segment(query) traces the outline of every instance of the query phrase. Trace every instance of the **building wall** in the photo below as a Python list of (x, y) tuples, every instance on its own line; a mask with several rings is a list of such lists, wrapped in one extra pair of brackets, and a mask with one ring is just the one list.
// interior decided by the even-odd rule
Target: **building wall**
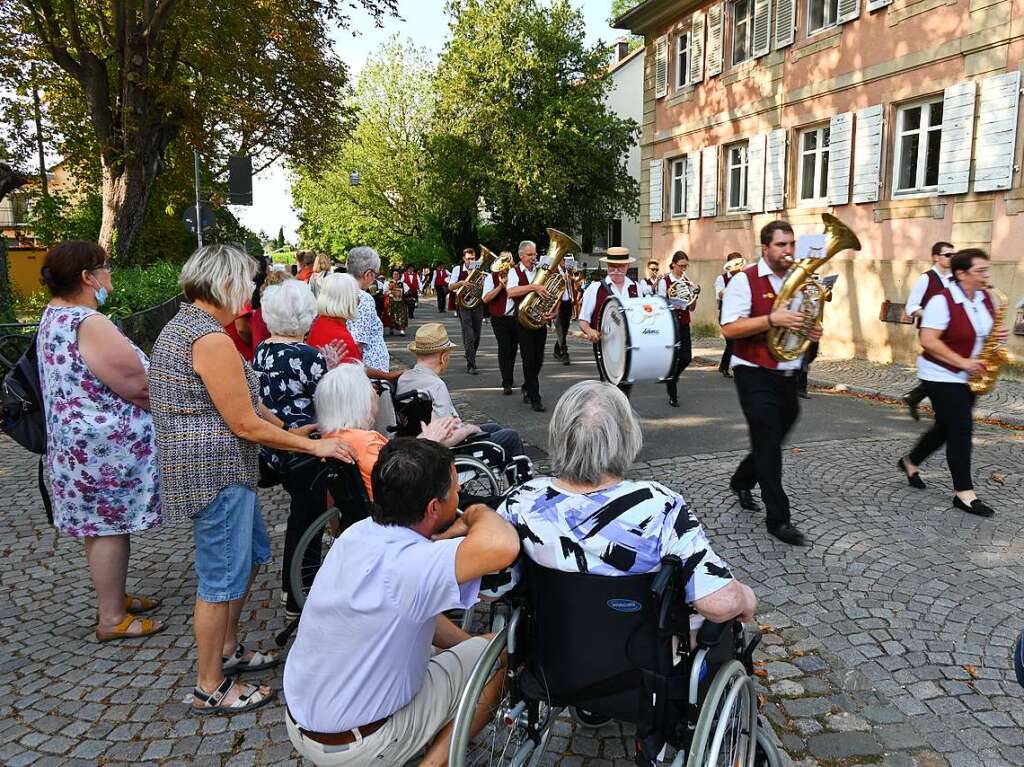
[[(643, 92), (645, 52), (640, 52), (613, 70), (611, 74), (612, 84), (606, 97), (606, 102), (610, 110), (620, 118), (635, 120), (638, 125), (642, 124), (643, 114)], [(622, 245), (635, 252), (640, 248), (640, 218), (622, 216)], [(641, 180), (640, 163), (640, 145), (636, 144), (629, 149), (626, 163), (628, 172), (639, 184)]]
[[(726, 254), (735, 249), (753, 260), (757, 254), (757, 229), (777, 216), (789, 219), (799, 234), (821, 231), (820, 214), (833, 212), (859, 236), (862, 251), (839, 254), (821, 272), (840, 274), (833, 301), (826, 310), (824, 353), (862, 356), (877, 361), (910, 361), (918, 352), (914, 328), (878, 320), (883, 300), (903, 303), (913, 279), (930, 265), (929, 248), (935, 240), (951, 240), (957, 247), (978, 246), (992, 253), (994, 284), (1009, 295), (1012, 307), (1024, 294), (1024, 263), (1020, 243), (1024, 241), (1024, 194), (1020, 172), (1014, 172), (1010, 191), (974, 192), (976, 145), (971, 149), (971, 182), (968, 193), (892, 199), (896, 108), (902, 103), (929, 95), (941, 97), (945, 88), (970, 80), (980, 83), (991, 76), (1024, 69), (1024, 0), (897, 0), (874, 12), (861, 0), (860, 17), (810, 37), (806, 36), (807, 0), (796, 2), (797, 30), (794, 43), (733, 67), (729, 66), (730, 36), (724, 23), (724, 71), (696, 85), (674, 89), (674, 56), (669, 56), (667, 94), (655, 98), (656, 41), (667, 35), (671, 52), (677, 30), (689, 28), (693, 10), (707, 10), (712, 4), (676, 3), (675, 14), (642, 31), (646, 38), (643, 137), (641, 143), (641, 224), (639, 259), (653, 256), (666, 263), (673, 250), (687, 250), (705, 296), (713, 298), (712, 283)], [(809, 207), (797, 205), (797, 130), (829, 121), (832, 116), (881, 104), (883, 112), (882, 187), (878, 201)], [(782, 210), (765, 213), (725, 213), (724, 144), (784, 128), (790, 142), (785, 160), (787, 197)], [(718, 214), (692, 218), (671, 219), (669, 161), (684, 154), (718, 145)], [(663, 221), (650, 222), (652, 161), (664, 171)], [(696, 322), (715, 322), (715, 301), (705, 299), (698, 308)], [(1011, 337), (1011, 351), (1024, 357), (1024, 338)], [(973, 136), (976, 143), (982, 116), (976, 100)], [(1018, 137), (1012, 156), (1019, 167), (1022, 148)], [(1018, 136), (1024, 110), (1017, 109)]]

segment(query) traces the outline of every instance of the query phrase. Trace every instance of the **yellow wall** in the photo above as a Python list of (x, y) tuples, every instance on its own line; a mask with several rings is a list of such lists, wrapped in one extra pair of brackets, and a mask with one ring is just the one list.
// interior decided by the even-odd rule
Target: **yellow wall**
[(40, 248), (9, 247), (8, 256), (9, 277), (14, 291), (26, 297), (41, 288), (40, 281), (40, 272), (46, 251)]

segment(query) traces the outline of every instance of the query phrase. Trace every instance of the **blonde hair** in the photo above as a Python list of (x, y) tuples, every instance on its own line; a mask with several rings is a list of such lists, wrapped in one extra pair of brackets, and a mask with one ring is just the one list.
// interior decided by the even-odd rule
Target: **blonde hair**
[(254, 279), (258, 266), (257, 262), (234, 245), (216, 244), (198, 248), (185, 263), (178, 281), (187, 301), (205, 300), (220, 309), (229, 309), (237, 314), (250, 298), (254, 288)]
[(377, 396), (362, 364), (358, 363), (345, 363), (336, 367), (321, 378), (314, 391), (314, 404), (319, 431), (325, 434), (344, 429), (371, 429), (374, 422), (372, 407), (373, 398)]
[(360, 292), (359, 282), (350, 274), (329, 273), (325, 276), (319, 290), (317, 302), (317, 307), (320, 315), (348, 320), (354, 320), (357, 315)]
[(284, 283), (285, 281), (295, 279), (287, 270), (281, 269), (274, 269), (269, 272), (261, 286), (261, 295), (265, 293), (268, 288), (277, 285)]
[(330, 256), (325, 253), (318, 253), (315, 259), (313, 269), (314, 273), (330, 272), (332, 268), (332, 264)]

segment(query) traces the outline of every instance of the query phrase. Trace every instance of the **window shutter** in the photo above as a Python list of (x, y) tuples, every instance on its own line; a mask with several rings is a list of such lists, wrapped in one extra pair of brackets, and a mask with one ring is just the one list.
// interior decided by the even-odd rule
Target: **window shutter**
[(663, 220), (663, 162), (660, 160), (650, 160), (650, 173), (649, 188), (650, 192), (649, 213), (649, 222), (659, 222)]
[(981, 96), (975, 167), (974, 192), (1010, 189), (1013, 175), (1021, 72), (1019, 71), (987, 78), (981, 83)]
[(771, 35), (771, 0), (754, 0), (753, 32), (752, 37), (752, 57), (760, 57), (770, 52), (772, 46)]
[(786, 129), (780, 128), (773, 131), (767, 135), (767, 143), (764, 182), (764, 211), (769, 212), (781, 210), (785, 207), (785, 182), (787, 135)]
[(830, 124), (830, 139), (829, 162), (827, 189), (827, 203), (832, 206), (848, 204), (849, 198), (849, 191), (853, 113), (848, 112), (832, 116)]
[(795, 34), (795, 24), (796, 0), (777, 0), (776, 7), (774, 48), (779, 49), (790, 45), (794, 42)]
[(668, 38), (664, 36), (657, 39), (655, 46), (654, 76), (655, 86), (655, 94), (656, 98), (661, 98), (665, 96), (667, 92), (668, 74)]
[(852, 203), (874, 202), (880, 198), (882, 177), (881, 166), (884, 127), (883, 108), (881, 104), (858, 110), (856, 114), (856, 133), (854, 151), (854, 171)]
[(968, 193), (969, 185), (976, 90), (976, 81), (966, 81), (947, 87), (944, 92), (939, 165), (938, 191), (939, 195)]
[(700, 217), (701, 189), (700, 185), (701, 175), (700, 171), (701, 161), (701, 151), (694, 151), (687, 154), (686, 167), (686, 218), (695, 219)]
[(748, 141), (747, 157), (748, 161), (747, 180), (747, 208), (752, 213), (761, 213), (764, 209), (765, 173), (766, 147), (767, 143), (767, 134), (760, 134), (751, 137)]
[(723, 5), (720, 3), (708, 9), (707, 24), (708, 37), (707, 42), (707, 73), (709, 77), (719, 75), (723, 68)]
[(695, 83), (702, 81), (704, 77), (705, 25), (705, 19), (704, 12), (693, 14), (691, 25), (691, 38), (690, 42), (691, 48), (690, 73), (689, 83)]
[(868, 0), (868, 8), (869, 12), (875, 11), (891, 4), (892, 0)]
[(838, 13), (837, 22), (841, 24), (858, 18), (860, 14), (860, 6), (861, 0), (838, 0)]
[(718, 173), (718, 146), (712, 146), (703, 148), (701, 164), (702, 168), (701, 203), (701, 215), (705, 217), (717, 215)]

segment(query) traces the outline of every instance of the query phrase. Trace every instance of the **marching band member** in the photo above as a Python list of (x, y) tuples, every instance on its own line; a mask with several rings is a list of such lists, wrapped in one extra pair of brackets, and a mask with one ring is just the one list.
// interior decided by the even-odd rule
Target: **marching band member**
[(554, 357), (561, 360), (563, 365), (570, 365), (570, 360), (567, 343), (567, 337), (571, 326), (576, 298), (576, 287), (571, 267), (565, 263), (573, 258), (568, 256), (559, 266), (559, 272), (565, 282), (555, 322), (556, 341), (554, 347)]
[(647, 263), (647, 276), (642, 282), (646, 285), (647, 291), (646, 295), (654, 295), (658, 294), (658, 286), (660, 278), (660, 266), (658, 262), (652, 259)]
[[(795, 235), (788, 221), (775, 220), (763, 227), (760, 232), (761, 260), (735, 275), (724, 292), (721, 316), (723, 335), (735, 343), (731, 363), (740, 403), (749, 428), (751, 451), (738, 466), (730, 481), (730, 488), (737, 496), (742, 508), (753, 511), (761, 510), (750, 492), (756, 483), (766, 506), (767, 531), (779, 540), (798, 546), (807, 545), (804, 536), (791, 522), (789, 500), (782, 485), (782, 443), (799, 416), (800, 409), (797, 391), (797, 375), (802, 359), (780, 362), (772, 356), (767, 341), (767, 331), (778, 326), (798, 331), (803, 323), (803, 314), (784, 308), (773, 310), (774, 301), (793, 262)], [(819, 324), (807, 333), (814, 342), (820, 339), (822, 330)]]
[(396, 267), (392, 272), (391, 280), (386, 284), (385, 299), (385, 311), (387, 318), (388, 334), (393, 336), (396, 329), (402, 337), (406, 335), (405, 330), (409, 323), (408, 287), (402, 278), (402, 271)]
[(911, 452), (897, 462), (912, 487), (924, 490), (925, 484), (919, 474), (919, 466), (944, 443), (954, 488), (953, 507), (968, 513), (986, 517), (994, 515), (994, 510), (979, 499), (974, 491), (971, 473), (972, 412), (975, 396), (969, 385), (969, 376), (985, 372), (985, 364), (978, 356), (988, 335), (994, 332), (999, 343), (1005, 343), (1008, 333), (1006, 327), (993, 328), (995, 311), (991, 298), (985, 290), (990, 278), (989, 256), (980, 249), (966, 249), (955, 254), (949, 260), (953, 282), (929, 300), (921, 315), (919, 336), (923, 352), (917, 359), (918, 373), (925, 394), (931, 401), (935, 415), (935, 423), (919, 440)]
[(408, 307), (409, 318), (414, 318), (415, 309), (418, 303), (418, 299), (421, 285), (419, 276), (411, 265), (405, 266), (402, 278), (405, 288), (404, 292), (405, 296), (405, 301)]
[[(688, 306), (672, 306), (678, 319), (680, 350), (680, 365), (674, 376), (666, 381), (666, 385), (670, 406), (679, 408), (677, 386), (679, 376), (688, 366), (692, 360), (692, 347), (690, 326), (691, 320), (691, 309), (696, 306), (697, 294)], [(668, 299), (672, 285), (683, 280), (689, 263), (688, 255), (682, 250), (675, 252), (672, 258), (669, 273), (657, 281), (657, 294)]]
[[(547, 326), (543, 327), (538, 330), (532, 330), (519, 325), (517, 330), (524, 377), (523, 392), (523, 403), (529, 402), (534, 412), (544, 412), (546, 409), (541, 400), (539, 388), (539, 373), (543, 364), (547, 333)], [(518, 246), (519, 263), (508, 273), (507, 296), (515, 302), (517, 313), (519, 304), (529, 292), (536, 292), (546, 298), (548, 294), (544, 286), (531, 284), (537, 269), (537, 248), (535, 243), (525, 239)]]
[[(607, 275), (603, 280), (590, 282), (584, 294), (579, 316), (579, 326), (584, 336), (594, 344), (595, 359), (597, 359), (601, 337), (599, 321), (601, 309), (609, 296), (613, 295), (619, 298), (636, 297), (647, 294), (641, 292), (641, 287), (626, 275), (630, 264), (635, 263), (636, 259), (630, 256), (628, 248), (615, 246), (607, 249), (606, 256), (600, 259), (606, 266)], [(632, 384), (619, 384), (619, 388), (628, 396), (632, 388)]]
[[(947, 242), (940, 241), (933, 244), (931, 251), (933, 267), (919, 276), (908, 295), (905, 311), (907, 315), (915, 320), (915, 324), (920, 328), (922, 314), (930, 299), (952, 285), (954, 281), (949, 262), (956, 252), (953, 245)], [(903, 397), (914, 420), (920, 420), (918, 409), (921, 402), (927, 396), (923, 384), (920, 383)]]
[(446, 311), (446, 303), (448, 292), (448, 283), (450, 272), (443, 263), (439, 261), (435, 266), (433, 274), (432, 281), (436, 296), (438, 312), (443, 315)]
[[(482, 300), (486, 304), (490, 319), (490, 323), (498, 345), (498, 359), (504, 395), (513, 394), (515, 361), (518, 349), (518, 326), (516, 315), (518, 303), (509, 297), (507, 292), (508, 270), (488, 274), (484, 283)], [(502, 251), (499, 258), (508, 257), (511, 262), (511, 251)]]
[[(721, 316), (723, 296), (729, 283), (736, 273), (729, 268), (731, 264), (742, 263), (744, 259), (740, 253), (734, 251), (728, 255), (722, 271), (716, 278), (714, 286), (716, 295), (719, 319), (721, 324)], [(725, 378), (731, 378), (730, 366), (733, 344), (732, 339), (726, 339), (725, 346), (719, 365), (719, 371)]]
[[(484, 307), (482, 302), (472, 309), (465, 309), (459, 306), (456, 300), (455, 309), (460, 321), (463, 345), (467, 364), (467, 372), (472, 375), (478, 375), (476, 363), (476, 355), (480, 340)], [(448, 289), (453, 293), (465, 284), (476, 260), (476, 252), (474, 248), (468, 247), (463, 250), (463, 262), (455, 267), (449, 276)]]

